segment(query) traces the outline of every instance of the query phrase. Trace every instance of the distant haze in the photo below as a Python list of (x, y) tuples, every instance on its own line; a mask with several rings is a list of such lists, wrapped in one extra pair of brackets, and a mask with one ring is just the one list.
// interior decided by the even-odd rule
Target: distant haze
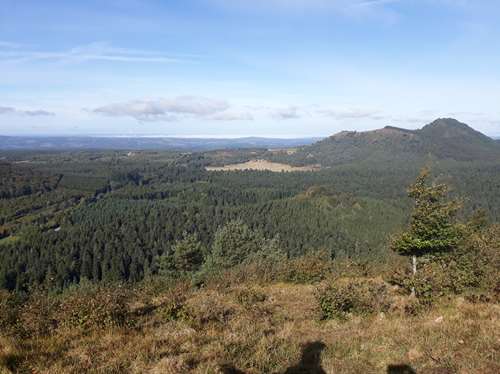
[(0, 136), (0, 150), (74, 150), (97, 149), (120, 150), (169, 150), (192, 151), (203, 151), (219, 149), (278, 148), (283, 148), (294, 147), (311, 144), (321, 139), (319, 138), (278, 139), (276, 138), (246, 138), (226, 139), (204, 138), (180, 138), (158, 137), (90, 137), (78, 136), (80, 137), (65, 137), (61, 136), (55, 137), (31, 137), (27, 136), (17, 137), (12, 137)]

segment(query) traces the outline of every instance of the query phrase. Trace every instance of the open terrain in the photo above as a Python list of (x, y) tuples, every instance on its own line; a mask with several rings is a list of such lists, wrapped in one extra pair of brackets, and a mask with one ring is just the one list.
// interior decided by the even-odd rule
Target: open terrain
[[(25, 309), (22, 319), (33, 328), (32, 336), (26, 338), (0, 337), (0, 369), (3, 373), (16, 372), (31, 372), (52, 374), (92, 372), (113, 373), (289, 373), (386, 373), (389, 367), (411, 368), (419, 373), (497, 373), (500, 369), (500, 308), (497, 304), (456, 297), (449, 298), (414, 316), (405, 314), (401, 297), (395, 298), (388, 311), (365, 316), (352, 316), (345, 320), (322, 320), (316, 293), (321, 284), (270, 283), (266, 284), (233, 281), (231, 285), (215, 284), (195, 291), (182, 284), (164, 291), (147, 288), (128, 293), (124, 309), (125, 325), (101, 326), (97, 320), (71, 320), (71, 312), (83, 319), (88, 312), (93, 319), (88, 302), (75, 300), (76, 290), (65, 294), (67, 311), (60, 309), (54, 317), (57, 321), (48, 334), (43, 332), (45, 321), (33, 310)], [(47, 304), (46, 319), (54, 312)]]
[(262, 171), (283, 172), (299, 172), (312, 171), (319, 170), (319, 166), (315, 165), (311, 166), (294, 166), (282, 163), (272, 162), (265, 160), (257, 159), (259, 160), (251, 160), (243, 163), (233, 164), (229, 164), (221, 167), (209, 166), (206, 169), (209, 171), (231, 171), (254, 170)]

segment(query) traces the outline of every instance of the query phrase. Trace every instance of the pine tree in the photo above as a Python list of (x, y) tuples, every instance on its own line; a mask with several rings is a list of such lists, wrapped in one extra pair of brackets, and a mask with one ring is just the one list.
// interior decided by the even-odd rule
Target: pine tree
[(203, 262), (205, 251), (203, 245), (199, 240), (197, 235), (184, 233), (183, 239), (175, 243), (173, 247), (173, 259), (175, 267), (178, 271), (187, 272), (197, 271)]
[(262, 250), (266, 240), (260, 232), (252, 230), (240, 220), (236, 220), (228, 223), (216, 232), (210, 260), (211, 264), (216, 267), (229, 268), (241, 263), (251, 255)]
[(197, 234), (189, 234), (185, 232), (182, 239), (175, 242), (171, 250), (165, 253), (158, 258), (159, 268), (159, 273), (162, 275), (171, 275), (177, 273), (193, 272), (199, 269), (203, 262), (205, 253), (205, 249), (203, 245), (199, 240)]
[[(417, 272), (417, 258), (421, 256), (435, 254), (450, 251), (456, 247), (460, 239), (460, 227), (456, 222), (456, 215), (461, 206), (460, 202), (448, 199), (448, 187), (443, 184), (429, 184), (429, 178), (430, 172), (428, 168), (423, 168), (414, 185), (411, 185), (408, 191), (409, 197), (414, 198), (414, 208), (411, 217), (410, 225), (407, 230), (394, 239), (391, 246), (393, 250), (402, 255), (412, 257), (412, 268), (414, 277)], [(412, 294), (416, 293), (412, 288)]]

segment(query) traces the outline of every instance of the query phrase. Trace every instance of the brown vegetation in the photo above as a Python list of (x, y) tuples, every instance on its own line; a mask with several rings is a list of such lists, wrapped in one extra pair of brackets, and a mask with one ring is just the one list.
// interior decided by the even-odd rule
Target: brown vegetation
[[(202, 288), (193, 288), (189, 282), (179, 280), (172, 284), (161, 279), (153, 279), (133, 289), (125, 287), (106, 287), (87, 284), (52, 297), (37, 292), (24, 302), (7, 301), (3, 307), (18, 313), (14, 331), (5, 328), (13, 320), (3, 321), (0, 343), (0, 367), (3, 372), (72, 373), (92, 372), (113, 373), (216, 373), (233, 372), (256, 373), (295, 373), (301, 371), (323, 373), (384, 373), (389, 366), (408, 365), (418, 372), (441, 373), (497, 373), (500, 369), (500, 308), (494, 300), (450, 295), (435, 299), (431, 306), (412, 308), (414, 302), (405, 289), (386, 282), (392, 266), (360, 265), (348, 261), (327, 263), (318, 255), (312, 255), (266, 268), (253, 264), (242, 265), (208, 280)], [(325, 319), (324, 310), (325, 295), (336, 302), (340, 299), (341, 318)], [(2, 294), (3, 301), (10, 297)]]
[(252, 160), (244, 163), (230, 164), (219, 167), (207, 167), (206, 169), (209, 171), (228, 171), (251, 170), (267, 171), (278, 172), (296, 172), (315, 171), (320, 169), (320, 167), (316, 165), (299, 167), (281, 163), (272, 162), (265, 160)]

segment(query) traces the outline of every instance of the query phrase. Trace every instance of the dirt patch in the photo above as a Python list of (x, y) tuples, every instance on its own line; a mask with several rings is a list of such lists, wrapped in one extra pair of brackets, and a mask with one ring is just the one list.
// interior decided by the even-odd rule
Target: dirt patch
[(315, 165), (298, 167), (286, 164), (272, 162), (265, 160), (253, 160), (243, 163), (235, 164), (231, 164), (220, 167), (207, 167), (206, 170), (211, 171), (230, 171), (253, 170), (279, 172), (297, 172), (316, 171), (320, 169), (319, 165)]

